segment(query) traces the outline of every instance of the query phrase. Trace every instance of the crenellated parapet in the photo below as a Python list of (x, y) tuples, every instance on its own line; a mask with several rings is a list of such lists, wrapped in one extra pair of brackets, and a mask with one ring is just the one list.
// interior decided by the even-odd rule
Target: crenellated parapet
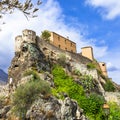
[(26, 29), (22, 31), (22, 37), (23, 41), (27, 42), (28, 43), (36, 43), (36, 32), (35, 32), (31, 30)]
[(16, 36), (15, 41), (15, 52), (20, 52), (21, 50), (21, 45), (23, 42), (30, 43), (35, 43), (36, 45), (36, 32), (35, 32), (31, 30), (26, 29), (22, 31), (22, 35), (20, 35)]

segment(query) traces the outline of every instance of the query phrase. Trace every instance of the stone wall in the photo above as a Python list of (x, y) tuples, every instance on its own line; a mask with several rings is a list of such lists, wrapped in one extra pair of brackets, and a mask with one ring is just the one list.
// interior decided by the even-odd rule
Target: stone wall
[(40, 48), (45, 54), (46, 56), (50, 56), (49, 57), (57, 60), (61, 54), (64, 54), (66, 57), (66, 61), (70, 63), (72, 67), (73, 65), (74, 67), (72, 68), (79, 70), (84, 76), (85, 74), (93, 76), (94, 79), (98, 79), (97, 69), (96, 71), (96, 69), (92, 70), (88, 70), (86, 64), (92, 61), (88, 59), (79, 54), (65, 51), (58, 48), (53, 45), (38, 38), (37, 41)]

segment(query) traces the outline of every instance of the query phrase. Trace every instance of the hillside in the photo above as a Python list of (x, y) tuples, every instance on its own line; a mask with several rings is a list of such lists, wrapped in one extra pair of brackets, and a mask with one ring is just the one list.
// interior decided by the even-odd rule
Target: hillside
[[(78, 53), (74, 53), (69, 51), (65, 51), (55, 46), (49, 42), (44, 40), (37, 36), (34, 31), (25, 30), (23, 36), (16, 36), (16, 44), (15, 55), (11, 62), (8, 72), (9, 84), (0, 89), (0, 98), (1, 96), (0, 103), (0, 118), (4, 119), (15, 120), (23, 120), (27, 119), (32, 120), (77, 120), (75, 119), (84, 120), (93, 120), (94, 118), (97, 120), (104, 120), (105, 116), (103, 112), (102, 107), (105, 101), (105, 96), (106, 91), (113, 92), (117, 90), (111, 80), (102, 74), (98, 65), (97, 61), (92, 61)], [(120, 112), (118, 109), (118, 113)], [(114, 114), (110, 115), (113, 116)]]
[(7, 82), (8, 76), (1, 68), (0, 70), (0, 83), (3, 84)]

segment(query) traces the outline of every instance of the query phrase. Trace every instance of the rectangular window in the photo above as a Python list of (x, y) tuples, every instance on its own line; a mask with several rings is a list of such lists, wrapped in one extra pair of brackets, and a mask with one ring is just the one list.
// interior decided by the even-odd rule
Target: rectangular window
[(59, 45), (58, 47), (60, 48), (62, 46)]
[(66, 38), (65, 40), (65, 45), (66, 43)]
[(58, 41), (60, 41), (60, 37), (58, 35)]

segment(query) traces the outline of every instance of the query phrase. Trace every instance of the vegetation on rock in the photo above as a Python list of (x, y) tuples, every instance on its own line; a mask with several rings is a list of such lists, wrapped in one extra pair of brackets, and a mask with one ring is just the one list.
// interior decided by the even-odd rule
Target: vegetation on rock
[[(30, 107), (34, 101), (40, 97), (40, 94), (47, 95), (47, 94), (51, 94), (51, 90), (49, 85), (46, 81), (40, 80), (40, 77), (38, 80), (38, 77), (34, 71), (33, 74), (33, 79), (22, 85), (17, 88), (13, 96), (13, 104), (14, 108), (13, 111), (17, 116), (22, 117), (24, 118), (27, 111)], [(28, 73), (30, 73), (29, 71)]]
[(49, 42), (50, 41), (50, 37), (51, 35), (49, 31), (48, 30), (44, 30), (41, 35), (41, 38), (46, 41)]
[(109, 103), (110, 109), (110, 113), (109, 120), (120, 120), (120, 106), (113, 102), (111, 103), (112, 102)]
[[(88, 96), (85, 95), (83, 87), (75, 82), (72, 78), (67, 75), (64, 70), (61, 66), (56, 65), (56, 67), (55, 65), (52, 71), (52, 73), (54, 77), (55, 88), (52, 89), (53, 94), (59, 98), (64, 98), (64, 94), (65, 96), (66, 94), (71, 98), (77, 101), (80, 107), (83, 109), (86, 114), (86, 115), (92, 119), (98, 116), (99, 120), (102, 115), (102, 109), (101, 109), (104, 102), (104, 98), (100, 95), (96, 94), (91, 94)], [(91, 82), (92, 80), (90, 76), (86, 76), (88, 78), (84, 79), (85, 82), (85, 79), (87, 83), (84, 85), (86, 85), (86, 89), (90, 89), (92, 83)], [(90, 82), (90, 87), (89, 85)]]
[(105, 91), (112, 92), (116, 91), (115, 90), (114, 84), (112, 82), (112, 80), (111, 82), (108, 78), (106, 82), (104, 85), (104, 87)]
[(87, 66), (88, 69), (95, 69), (96, 67), (97, 66), (93, 63), (88, 63)]

